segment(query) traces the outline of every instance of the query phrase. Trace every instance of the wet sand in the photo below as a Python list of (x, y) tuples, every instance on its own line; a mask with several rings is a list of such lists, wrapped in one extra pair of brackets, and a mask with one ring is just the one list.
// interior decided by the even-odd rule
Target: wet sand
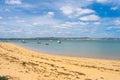
[(2, 43), (1, 41), (0, 46), (0, 76), (5, 76), (9, 78), (9, 80), (120, 80), (120, 60), (113, 60), (95, 59), (89, 58), (71, 57), (63, 56), (44, 54), (46, 53), (40, 53), (26, 49), (16, 45), (8, 43)]

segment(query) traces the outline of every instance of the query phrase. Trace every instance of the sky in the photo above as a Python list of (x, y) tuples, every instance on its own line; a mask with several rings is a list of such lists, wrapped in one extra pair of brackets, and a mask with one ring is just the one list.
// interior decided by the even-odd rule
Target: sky
[(100, 38), (107, 37), (120, 38), (120, 0), (0, 0), (0, 38), (22, 38), (41, 37), (87, 37)]

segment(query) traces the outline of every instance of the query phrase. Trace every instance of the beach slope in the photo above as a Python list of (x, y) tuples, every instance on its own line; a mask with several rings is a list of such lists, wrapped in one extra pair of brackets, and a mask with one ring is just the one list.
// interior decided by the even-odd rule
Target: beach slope
[(94, 59), (86, 58), (72, 57), (68, 57), (62, 56), (52, 55), (41, 53), (36, 52), (20, 47), (13, 44), (7, 43), (2, 43), (1, 41), (0, 46), (0, 76), (5, 76), (9, 78), (9, 80), (120, 80), (120, 60), (112, 60)]

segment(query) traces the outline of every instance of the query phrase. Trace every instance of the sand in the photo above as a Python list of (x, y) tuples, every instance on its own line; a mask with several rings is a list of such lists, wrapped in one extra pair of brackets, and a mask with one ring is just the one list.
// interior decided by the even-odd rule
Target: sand
[(40, 53), (29, 50), (15, 45), (10, 43), (2, 43), (1, 41), (0, 46), (0, 76), (5, 76), (9, 78), (9, 80), (120, 80), (120, 60), (111, 60), (97, 59), (87, 58), (71, 57), (61, 56), (45, 54), (46, 53)]

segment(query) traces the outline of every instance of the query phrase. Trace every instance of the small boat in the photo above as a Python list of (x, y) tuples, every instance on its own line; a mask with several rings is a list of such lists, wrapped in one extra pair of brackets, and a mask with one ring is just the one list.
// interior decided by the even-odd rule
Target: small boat
[(25, 40), (22, 40), (22, 43), (26, 43)]
[(57, 43), (61, 44), (61, 41), (58, 40)]
[(47, 43), (45, 43), (45, 45), (50, 45)]
[(49, 40), (52, 42), (54, 40)]

